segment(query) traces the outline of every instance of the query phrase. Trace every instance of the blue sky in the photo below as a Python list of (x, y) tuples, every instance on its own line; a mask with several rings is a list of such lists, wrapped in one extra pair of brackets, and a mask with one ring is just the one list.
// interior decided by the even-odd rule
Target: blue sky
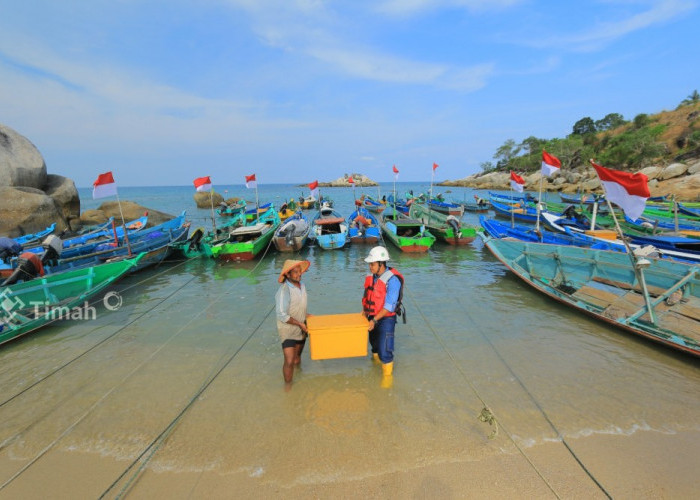
[(440, 164), (434, 180), (459, 179), (478, 171), (507, 139), (564, 137), (580, 117), (602, 118), (609, 113), (620, 113), (626, 118), (673, 108), (700, 85), (698, 54), (699, 0), (604, 0), (575, 2), (523, 0), (198, 0), (0, 1), (0, 121), (30, 139), (43, 154), (49, 172), (73, 178), (78, 186), (90, 186), (99, 173), (112, 170), (119, 185), (188, 185), (196, 176), (211, 175), (214, 184), (242, 184), (244, 175), (256, 172), (259, 183), (299, 183), (331, 180), (351, 172), (361, 172), (378, 181), (392, 181), (391, 165), (399, 167), (401, 181), (430, 180), (432, 162)]

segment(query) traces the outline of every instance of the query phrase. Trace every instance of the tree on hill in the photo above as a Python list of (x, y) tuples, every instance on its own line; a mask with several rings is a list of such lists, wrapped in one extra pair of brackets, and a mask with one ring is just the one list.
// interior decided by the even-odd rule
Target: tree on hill
[(694, 90), (688, 97), (681, 102), (681, 106), (694, 104), (700, 101), (700, 95), (697, 90)]
[(573, 127), (572, 134), (575, 135), (585, 135), (594, 133), (597, 131), (595, 123), (592, 118), (588, 117), (584, 117), (576, 122)]
[(599, 131), (604, 131), (614, 129), (626, 123), (627, 123), (623, 116), (618, 113), (610, 113), (600, 120), (595, 121), (595, 128)]

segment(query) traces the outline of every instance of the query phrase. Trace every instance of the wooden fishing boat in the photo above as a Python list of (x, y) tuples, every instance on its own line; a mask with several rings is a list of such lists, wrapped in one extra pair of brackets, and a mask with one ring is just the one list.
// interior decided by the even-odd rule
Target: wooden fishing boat
[(235, 201), (232, 203), (228, 203), (222, 202), (224, 206), (220, 206), (217, 210), (217, 214), (223, 217), (230, 217), (235, 216), (245, 211), (247, 205), (245, 200), (240, 199)]
[(460, 204), (448, 202), (442, 200), (432, 199), (428, 204), (431, 210), (442, 214), (455, 216), (461, 218), (464, 212), (464, 207)]
[(679, 213), (687, 216), (692, 218), (696, 218), (700, 219), (700, 208), (693, 208), (681, 203), (677, 203)]
[(94, 296), (104, 290), (140, 263), (143, 254), (132, 258), (52, 275), (43, 278), (5, 287), (0, 292), (0, 344), (9, 341), (31, 332), (56, 320), (75, 318), (70, 312), (76, 307), (83, 306)]
[(491, 199), (491, 206), (493, 209), (496, 216), (508, 219), (514, 218), (512, 219), (533, 223), (537, 221), (537, 213), (536, 209), (526, 206), (509, 206), (498, 202)]
[(350, 214), (347, 219), (349, 240), (353, 244), (369, 244), (376, 245), (381, 237), (381, 232), (377, 218), (371, 213), (363, 207), (358, 207), (355, 211)]
[(316, 204), (317, 200), (314, 196), (310, 195), (305, 197), (302, 196), (299, 198), (298, 205), (301, 209), (306, 210), (312, 209), (316, 207)]
[(56, 226), (55, 222), (48, 227), (43, 230), (33, 233), (13, 238), (16, 242), (25, 247), (31, 246), (33, 244), (40, 244), (42, 239), (55, 231)]
[(597, 200), (599, 204), (604, 202), (604, 196), (600, 195), (592, 194), (580, 194), (576, 195), (572, 194), (560, 193), (559, 195), (562, 202), (575, 205), (584, 204), (594, 204)]
[(267, 213), (272, 206), (272, 202), (268, 202), (252, 208), (245, 210), (245, 225), (259, 220), (260, 216)]
[(420, 253), (427, 252), (431, 246), (435, 243), (436, 239), (426, 228), (424, 223), (419, 220), (409, 218), (399, 213), (385, 213), (380, 219), (380, 227), (385, 238), (388, 239), (403, 252), (414, 253)]
[(369, 211), (377, 214), (381, 214), (384, 210), (387, 204), (375, 200), (368, 196), (364, 195), (359, 199), (361, 199), (363, 207)]
[(525, 282), (537, 290), (564, 304), (640, 336), (684, 352), (700, 357), (700, 265), (693, 266), (667, 260), (651, 259), (638, 261), (637, 267), (641, 269), (648, 292), (647, 296), (653, 316), (649, 312), (643, 286), (627, 254), (575, 247), (525, 242), (482, 235), (485, 245), (504, 265)]
[(273, 243), (279, 252), (299, 252), (306, 244), (310, 235), (311, 227), (307, 219), (300, 210), (291, 217), (282, 223), (276, 230), (273, 237)]
[(238, 227), (230, 232), (226, 242), (211, 246), (212, 257), (225, 261), (236, 261), (251, 260), (269, 246), (274, 233), (280, 222), (277, 212), (272, 205), (256, 221), (248, 222), (247, 225)]
[(348, 225), (345, 220), (340, 214), (329, 207), (324, 207), (316, 214), (312, 220), (311, 236), (321, 248), (328, 250), (342, 248), (349, 241), (348, 236)]
[(462, 201), (454, 200), (453, 199), (453, 203), (457, 203), (461, 205), (465, 211), (476, 213), (487, 213), (490, 208), (490, 201), (484, 198), (480, 198), (478, 195), (474, 195), (474, 202), (465, 200)]
[(465, 245), (470, 243), (476, 238), (477, 232), (477, 228), (470, 226), (464, 225), (460, 219), (454, 216), (436, 212), (422, 204), (418, 203), (411, 204), (409, 215), (412, 219), (420, 220), (427, 227), (431, 234), (435, 235), (439, 239), (451, 245)]
[(223, 224), (217, 224), (216, 231), (207, 231), (201, 227), (194, 230), (185, 241), (175, 242), (170, 244), (176, 257), (188, 259), (193, 258), (208, 257), (213, 258), (212, 246), (226, 242), (229, 238), (232, 230), (243, 225), (245, 220), (245, 216), (243, 212), (239, 212), (238, 214), (227, 218)]

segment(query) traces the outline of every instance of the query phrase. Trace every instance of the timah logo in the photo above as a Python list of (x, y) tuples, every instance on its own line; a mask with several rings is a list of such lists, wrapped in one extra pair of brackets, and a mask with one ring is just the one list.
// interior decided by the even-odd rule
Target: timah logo
[(18, 297), (13, 297), (9, 291), (5, 290), (5, 291), (0, 292), (0, 330), (2, 330), (4, 326), (9, 325), (13, 322), (18, 311), (25, 307), (26, 304)]

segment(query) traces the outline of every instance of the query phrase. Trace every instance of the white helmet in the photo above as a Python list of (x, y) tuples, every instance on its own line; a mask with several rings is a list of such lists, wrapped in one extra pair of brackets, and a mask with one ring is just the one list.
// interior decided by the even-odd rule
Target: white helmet
[(389, 254), (386, 248), (381, 246), (377, 246), (372, 248), (369, 253), (367, 257), (363, 260), (368, 263), (377, 262), (385, 262), (390, 260)]

